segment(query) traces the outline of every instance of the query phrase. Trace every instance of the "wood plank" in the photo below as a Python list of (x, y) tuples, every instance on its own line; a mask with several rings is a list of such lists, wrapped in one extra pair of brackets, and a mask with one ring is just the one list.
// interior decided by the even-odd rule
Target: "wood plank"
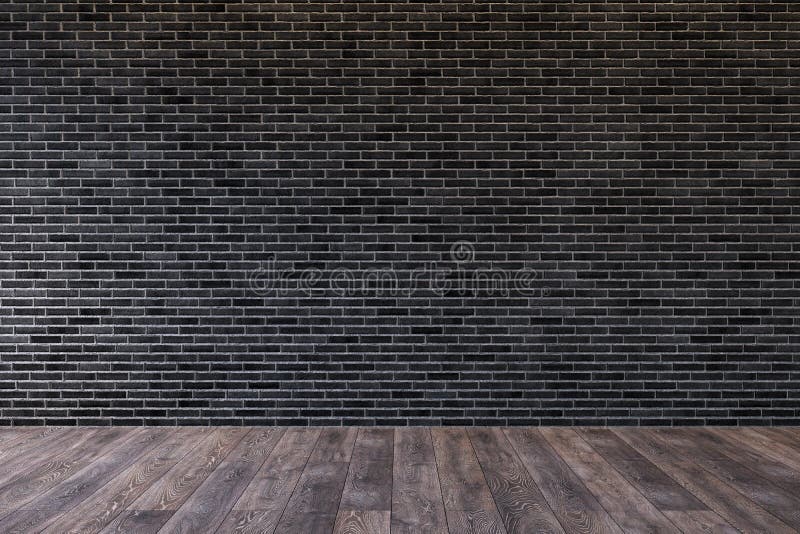
[(543, 436), (595, 496), (601, 505), (625, 532), (677, 533), (681, 532), (659, 510), (640, 493), (572, 429), (545, 428), (540, 430)]
[(77, 505), (95, 492), (146, 452), (165, 440), (170, 432), (163, 429), (141, 429), (143, 430), (130, 432), (130, 438), (119, 444), (115, 444), (94, 461), (68, 478), (25, 505), (25, 509), (14, 512), (0, 521), (0, 532), (15, 532), (21, 529), (28, 531), (38, 531), (44, 528), (60, 515)]
[(319, 437), (321, 431), (316, 428), (290, 428), (285, 433), (267, 460), (244, 491), (219, 528), (219, 532), (242, 533), (270, 533), (274, 531)]
[(394, 436), (392, 429), (374, 428), (376, 429), (360, 429), (355, 444), (339, 508), (344, 512), (373, 510), (380, 511), (391, 511), (392, 479), (392, 465)]
[(100, 430), (96, 428), (73, 428), (67, 429), (57, 428), (52, 431), (48, 428), (39, 429), (36, 432), (22, 436), (7, 448), (0, 457), (0, 484), (6, 483), (13, 479), (17, 479), (20, 474), (35, 470), (52, 461), (53, 457), (80, 445)]
[(596, 428), (583, 428), (576, 430), (591, 446), (674, 524), (685, 532), (739, 532), (726, 521), (650, 461), (608, 429)]
[(113, 532), (119, 534), (132, 534), (157, 533), (161, 527), (165, 524), (174, 513), (174, 510), (137, 510), (129, 509), (124, 511), (101, 532), (106, 533)]
[[(740, 432), (727, 432), (723, 429), (703, 429), (703, 440), (714, 440), (719, 450), (729, 457), (746, 465), (774, 483), (779, 485), (790, 491), (794, 495), (800, 495), (800, 463), (796, 460), (799, 455), (795, 450), (780, 443), (771, 442), (767, 445), (763, 445), (756, 441), (750, 440)], [(779, 450), (784, 450), (788, 453), (783, 457), (775, 452)], [(689, 431), (695, 432), (696, 428)]]
[(376, 527), (375, 532), (389, 532), (392, 497), (392, 469), (394, 434), (392, 429), (375, 428), (371, 429), (360, 429), (355, 443), (339, 507), (339, 511), (334, 528), (334, 533), (357, 532), (369, 525)]
[[(74, 434), (83, 430), (75, 428), (53, 427), (48, 426), (46, 427), (29, 427), (21, 428), (17, 431), (12, 431), (7, 434), (6, 438), (0, 444), (0, 461), (7, 462), (19, 456), (24, 456), (29, 457), (36, 451), (32, 448), (45, 444), (47, 447), (54, 441), (62, 438), (68, 434)], [(84, 431), (93, 430), (90, 428)]]
[(514, 448), (523, 464), (537, 484), (554, 513), (567, 532), (584, 533), (621, 533), (622, 531), (583, 483), (555, 451), (539, 431), (531, 428), (512, 428), (505, 431), (506, 435)]
[(313, 532), (330, 532), (334, 526), (342, 492), (348, 472), (348, 468), (357, 434), (356, 428), (330, 428), (323, 430), (295, 489), (279, 522), (276, 532), (283, 534), (307, 534)]
[(0, 459), (4, 458), (6, 455), (15, 451), (19, 443), (23, 442), (29, 437), (44, 430), (49, 432), (53, 432), (59, 429), (59, 427), (5, 427), (0, 434)]
[(272, 427), (261, 429), (254, 429), (243, 438), (231, 454), (222, 461), (214, 471), (170, 518), (160, 531), (166, 533), (190, 533), (215, 531), (222, 522), (229, 511), (266, 460), (284, 433), (284, 429)]
[[(724, 443), (714, 439), (699, 429), (670, 429), (669, 431), (659, 430), (649, 431), (667, 442), (674, 450), (689, 451), (694, 461), (710, 472), (717, 474), (738, 491), (793, 528), (800, 529), (800, 499), (794, 497), (796, 494), (781, 485), (797, 484), (791, 480), (791, 471), (780, 463), (780, 468), (771, 471), (765, 468), (766, 460), (756, 463), (752, 460), (748, 463), (740, 462), (725, 453), (726, 447)], [(739, 454), (746, 456), (746, 451), (740, 448)], [(800, 492), (800, 485), (796, 486)]]
[(661, 511), (708, 511), (708, 507), (682, 486), (675, 481), (644, 456), (608, 429), (596, 428), (577, 430), (581, 437), (611, 465), (632, 485)]
[(613, 429), (613, 432), (647, 458), (741, 532), (766, 533), (786, 533), (795, 532), (792, 528), (715, 476), (690, 460), (694, 450), (675, 452), (666, 444), (644, 429), (623, 429)]
[(390, 511), (370, 510), (350, 510), (346, 512), (340, 511), (337, 516), (333, 532), (339, 534), (390, 534)]
[(663, 512), (681, 531), (688, 534), (699, 532), (719, 534), (739, 534), (738, 530), (734, 528), (717, 514), (710, 510), (698, 510), (676, 511), (668, 510)]
[(505, 532), (502, 522), (497, 515), (485, 510), (470, 511), (462, 510), (452, 510), (448, 512), (446, 508), (448, 523), (448, 528), (451, 533), (490, 534), (496, 534), (501, 532)]
[(217, 428), (194, 449), (191, 455), (185, 457), (157, 482), (149, 488), (102, 531), (106, 533), (119, 533), (126, 532), (149, 533), (157, 532), (200, 485), (205, 481), (240, 442), (250, 430), (243, 428)]
[(32, 467), (26, 469), (14, 462), (10, 465), (17, 466), (20, 470), (19, 475), (0, 485), (0, 508), (3, 512), (0, 516), (23, 506), (70, 477), (127, 440), (133, 439), (138, 431), (124, 428), (109, 428), (107, 429), (93, 429), (71, 434), (72, 440), (69, 446), (63, 444), (61, 454), (51, 450), (50, 456), (43, 456), (37, 461), (31, 461)]
[(334, 463), (344, 462), (349, 464), (351, 459), (354, 446), (358, 431), (356, 428), (327, 428), (322, 431), (309, 460), (312, 464), (329, 462)]
[(392, 534), (447, 534), (446, 520), (430, 431), (426, 428), (399, 428), (395, 430), (391, 527)]
[(64, 533), (81, 533), (98, 532), (107, 525), (151, 485), (162, 476), (183, 457), (190, 452), (209, 431), (197, 428), (179, 428), (170, 431), (166, 440), (147, 453), (91, 496), (54, 521), (44, 532), (51, 534)]
[(505, 533), (506, 531), (489, 488), (465, 430), (458, 428), (437, 428), (431, 430), (434, 449), (448, 525), (451, 533), (469, 532), (492, 533)]
[[(707, 429), (713, 434), (727, 441), (732, 445), (745, 447), (756, 454), (764, 456), (781, 463), (796, 471), (800, 471), (800, 449), (788, 445), (770, 438), (765, 432), (751, 428), (738, 427), (740, 428), (719, 428)], [(800, 446), (800, 440), (797, 445)]]
[(131, 505), (130, 509), (145, 510), (177, 510), (185, 501), (207, 478), (234, 449), (250, 430), (243, 428), (221, 428), (215, 430), (212, 434), (202, 441), (191, 457), (184, 458), (155, 485), (150, 488)]
[(772, 483), (785, 489), (790, 496), (800, 495), (800, 470), (790, 467), (786, 462), (792, 460), (781, 461), (761, 452), (756, 445), (754, 449), (748, 442), (735, 439), (721, 432), (714, 432), (709, 429), (701, 429), (693, 428), (681, 430), (677, 436), (681, 437), (685, 436), (697, 442), (707, 453), (713, 450), (721, 454), (723, 459), (729, 459), (754, 471)]
[(508, 532), (524, 534), (532, 532), (549, 533), (564, 532), (538, 487), (527, 471), (501, 429), (495, 428), (473, 428), (468, 430), (468, 434), (500, 514)]
[(759, 427), (758, 431), (770, 439), (800, 452), (800, 433), (794, 428), (789, 428), (781, 427), (777, 428), (767, 427)]

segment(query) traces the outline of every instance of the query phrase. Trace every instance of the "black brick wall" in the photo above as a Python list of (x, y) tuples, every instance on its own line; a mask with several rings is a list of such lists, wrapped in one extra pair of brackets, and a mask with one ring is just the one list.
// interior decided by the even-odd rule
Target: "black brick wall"
[[(0, 7), (0, 420), (4, 424), (637, 424), (800, 424), (800, 2), (792, 1), (363, 1), (6, 1)], [(475, 287), (476, 276), (489, 274), (499, 287)]]

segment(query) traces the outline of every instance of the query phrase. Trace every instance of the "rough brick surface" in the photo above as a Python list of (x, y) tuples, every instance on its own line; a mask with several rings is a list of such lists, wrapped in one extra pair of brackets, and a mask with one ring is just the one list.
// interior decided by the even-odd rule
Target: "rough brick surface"
[[(0, 420), (4, 424), (800, 424), (800, 1), (363, 1), (5, 1), (0, 5)], [(482, 268), (501, 275), (532, 270), (528, 291), (460, 286)], [(343, 292), (336, 280), (360, 280), (374, 268), (395, 274), (403, 292), (366, 284)], [(444, 270), (450, 290), (431, 286), (431, 269)], [(270, 264), (283, 278), (277, 289), (266, 282)], [(428, 270), (417, 288), (407, 282), (419, 269)]]

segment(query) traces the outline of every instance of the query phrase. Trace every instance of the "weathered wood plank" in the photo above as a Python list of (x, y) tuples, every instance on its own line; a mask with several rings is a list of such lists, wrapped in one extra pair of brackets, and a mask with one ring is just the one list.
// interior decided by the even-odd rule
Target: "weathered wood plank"
[(124, 443), (110, 447), (98, 458), (82, 469), (25, 505), (25, 509), (36, 513), (16, 512), (0, 521), (0, 532), (16, 532), (24, 525), (25, 531), (39, 531), (47, 526), (60, 515), (82, 502), (149, 450), (155, 447), (168, 437), (170, 431), (162, 429), (144, 429), (133, 433)]
[(796, 450), (800, 452), (800, 431), (796, 428), (791, 428), (781, 427), (775, 428), (759, 427), (758, 432), (762, 433), (764, 436)]
[(239, 443), (249, 430), (242, 428), (218, 428), (198, 444), (191, 454), (185, 457), (157, 482), (149, 488), (102, 531), (107, 534), (112, 533), (135, 532), (143, 534), (157, 532), (175, 512), (189, 497), (214, 471)]
[(447, 534), (446, 520), (430, 431), (426, 428), (397, 428), (395, 432), (393, 474), (391, 528), (392, 534)]
[(505, 533), (506, 531), (489, 488), (465, 430), (458, 428), (436, 428), (431, 431), (448, 526), (451, 533), (471, 532)]
[(524, 534), (532, 532), (545, 533), (564, 532), (538, 487), (527, 471), (501, 429), (493, 428), (472, 428), (467, 431), (500, 514), (508, 532)]
[(78, 434), (95, 430), (94, 428), (69, 428), (50, 426), (46, 427), (27, 427), (23, 429), (11, 429), (0, 443), (0, 461), (7, 462), (19, 456), (30, 457), (35, 454), (44, 454), (37, 447), (51, 448), (54, 443), (62, 442), (66, 439), (74, 439)]
[(572, 429), (547, 428), (540, 430), (547, 441), (583, 482), (618, 525), (626, 532), (646, 532), (681, 533), (678, 529), (651, 503), (640, 493)]
[(236, 428), (216, 429), (212, 435), (203, 440), (195, 450), (192, 456), (182, 460), (161, 479), (158, 484), (152, 487), (133, 503), (131, 509), (152, 510), (177, 510), (185, 501), (188, 496), (196, 490), (240, 442), (247, 433), (248, 429)]
[(774, 484), (783, 488), (789, 495), (796, 496), (800, 495), (800, 464), (793, 461), (792, 455), (773, 458), (774, 452), (782, 444), (776, 444), (770, 447), (761, 447), (756, 443), (748, 442), (744, 436), (736, 439), (729, 434), (719, 430), (701, 429), (688, 429), (686, 435), (691, 437), (698, 436), (699, 445), (704, 446), (713, 443), (717, 450), (732, 461), (746, 466)]
[(61, 445), (60, 452), (52, 449), (49, 456), (42, 456), (40, 461), (31, 461), (32, 467), (26, 469), (20, 468), (19, 475), (0, 485), (0, 516), (21, 507), (31, 508), (26, 504), (70, 477), (108, 452), (112, 447), (116, 447), (135, 436), (140, 431), (123, 428), (95, 429), (74, 433), (71, 443)]
[[(800, 493), (800, 487), (795, 480), (791, 480), (792, 474), (785, 465), (773, 463), (771, 472), (767, 467), (767, 461), (762, 459), (759, 463), (753, 460), (745, 464), (725, 454), (726, 446), (721, 441), (710, 438), (701, 430), (681, 429), (671, 429), (667, 432), (662, 430), (652, 430), (646, 431), (666, 441), (673, 450), (687, 451), (696, 463), (708, 471), (716, 474), (739, 492), (795, 529), (800, 530), (800, 499), (796, 498), (797, 493), (785, 488), (784, 484), (796, 488)], [(739, 449), (739, 454), (746, 457), (746, 451)]]
[(72, 533), (93, 533), (98, 532), (111, 522), (124, 508), (130, 504), (144, 491), (167, 472), (173, 466), (193, 449), (208, 431), (195, 428), (180, 428), (169, 432), (167, 439), (142, 457), (87, 499), (61, 516), (44, 531), (49, 534)]
[(739, 534), (738, 530), (734, 528), (717, 514), (710, 510), (695, 510), (679, 511), (667, 510), (662, 512), (683, 532), (687, 534), (698, 533), (729, 534)]
[(740, 493), (728, 484), (704, 469), (690, 459), (695, 451), (691, 450), (673, 451), (669, 445), (642, 429), (613, 429), (614, 433), (620, 437), (702, 501), (733, 526), (743, 532), (764, 533), (786, 533), (795, 532), (792, 528)]
[(233, 451), (218, 465), (214, 471), (170, 518), (160, 531), (164, 533), (185, 533), (190, 534), (198, 532), (215, 531), (266, 460), (284, 433), (284, 429), (273, 427), (253, 430), (244, 437)]
[(47, 464), (71, 450), (77, 450), (101, 430), (94, 428), (73, 428), (67, 429), (46, 427), (22, 436), (6, 447), (0, 455), (0, 485), (8, 482), (13, 479), (17, 480), (20, 475), (38, 470)]
[(354, 447), (334, 529), (336, 533), (362, 532), (364, 528), (371, 527), (376, 532), (389, 532), (392, 496), (392, 469), (394, 434), (392, 429), (376, 428), (372, 429), (360, 429)]
[(356, 440), (339, 508), (342, 512), (357, 511), (391, 511), (393, 444), (394, 440), (393, 429), (375, 429), (360, 429)]
[(554, 513), (566, 531), (572, 533), (622, 533), (621, 529), (601, 506), (595, 497), (556, 452), (537, 429), (525, 428), (512, 428), (506, 430), (506, 434), (524, 465), (537, 484)]
[(276, 531), (284, 534), (307, 534), (311, 532), (329, 532), (333, 529), (357, 433), (355, 428), (332, 428), (323, 430), (307, 464), (280, 520)]
[(274, 531), (303, 471), (320, 434), (320, 430), (315, 428), (290, 428), (283, 436), (267, 460), (244, 491), (231, 512), (225, 519), (219, 528), (220, 532), (241, 533), (266, 533)]
[(3, 460), (9, 456), (23, 453), (26, 448), (24, 444), (32, 437), (46, 433), (47, 436), (54, 432), (63, 431), (61, 427), (5, 427), (0, 434), (0, 460)]
[(390, 534), (390, 511), (370, 510), (351, 510), (347, 511), (340, 511), (337, 516), (333, 531), (336, 534)]
[(798, 440), (797, 447), (790, 446), (783, 442), (771, 438), (769, 433), (751, 428), (715, 428), (708, 431), (728, 441), (730, 445), (746, 447), (755, 454), (765, 456), (782, 463), (794, 470), (800, 472), (800, 440)]
[(661, 511), (704, 511), (709, 509), (706, 505), (635, 449), (628, 444), (608, 429), (592, 428), (577, 430), (584, 440), (636, 488), (640, 492)]

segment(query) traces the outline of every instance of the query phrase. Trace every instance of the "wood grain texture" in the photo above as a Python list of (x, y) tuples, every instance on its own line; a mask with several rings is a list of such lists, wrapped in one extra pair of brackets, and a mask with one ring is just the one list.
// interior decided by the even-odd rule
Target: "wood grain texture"
[(126, 532), (149, 533), (157, 532), (173, 514), (215, 470), (239, 443), (249, 430), (241, 428), (217, 428), (197, 445), (191, 454), (183, 458), (156, 483), (149, 488), (102, 531), (106, 533), (121, 533)]
[(676, 526), (684, 532), (711, 532), (726, 533), (739, 532), (731, 525), (663, 471), (614, 433), (607, 429), (590, 428), (592, 429), (576, 429), (580, 435), (634, 487), (652, 503)]
[(382, 428), (361, 428), (358, 433), (353, 450), (334, 528), (336, 534), (358, 534), (362, 533), (389, 534), (390, 523), (392, 496), (392, 473), (394, 438), (394, 430)]
[(531, 532), (548, 533), (564, 532), (535, 482), (522, 463), (501, 429), (495, 428), (472, 428), (467, 431), (506, 529), (510, 533), (518, 533), (522, 534)]
[(430, 431), (426, 428), (399, 428), (395, 430), (392, 499), (391, 530), (393, 534), (443, 534), (447, 532), (446, 520)]
[(766, 428), (760, 427), (757, 429), (749, 429), (758, 432), (769, 439), (794, 449), (800, 452), (800, 432), (795, 428)]
[(21, 473), (30, 473), (55, 460), (57, 456), (62, 458), (69, 450), (81, 450), (86, 442), (92, 439), (92, 435), (102, 430), (96, 428), (78, 429), (62, 429), (58, 428), (51, 431), (45, 428), (21, 437), (8, 447), (0, 458), (0, 485), (4, 484), (13, 479), (17, 479)]
[(347, 475), (347, 462), (325, 462), (323, 463), (309, 463), (305, 469), (277, 527), (276, 532), (296, 533), (301, 534), (311, 532), (330, 532), (336, 519), (341, 492)]
[(161, 479), (158, 484), (153, 486), (134, 502), (130, 508), (144, 510), (176, 510), (183, 504), (190, 494), (194, 492), (220, 464), (240, 442), (247, 433), (248, 429), (236, 428), (216, 429), (212, 435), (203, 440), (194, 451), (192, 455), (182, 460)]
[(174, 511), (170, 510), (126, 510), (101, 532), (105, 533), (112, 532), (119, 534), (127, 534), (134, 533), (138, 534), (149, 533), (156, 533), (169, 519), (173, 515)]
[(5, 460), (10, 454), (26, 454), (32, 451), (32, 447), (36, 446), (42, 443), (51, 443), (56, 439), (67, 434), (74, 435), (76, 431), (86, 431), (94, 429), (93, 427), (86, 427), (82, 429), (71, 427), (46, 426), (44, 427), (18, 427), (6, 430), (0, 443), (0, 460)]
[(69, 429), (55, 427), (22, 427), (9, 429), (5, 429), (3, 433), (0, 437), (0, 461), (5, 462), (12, 458), (22, 455), (30, 458), (30, 454), (36, 454), (30, 448), (38, 443), (50, 443), (54, 441), (56, 436), (68, 433)]
[(337, 516), (333, 531), (336, 534), (390, 534), (390, 511), (366, 510), (340, 510)]
[(661, 511), (706, 511), (708, 507), (682, 486), (675, 481), (644, 456), (608, 429), (578, 429), (577, 431), (586, 442), (623, 476), (634, 487)]
[(6, 512), (19, 508), (28, 508), (28, 503), (46, 491), (56, 486), (107, 453), (113, 448), (124, 444), (127, 440), (135, 438), (139, 430), (121, 429), (105, 429), (101, 431), (93, 429), (74, 436), (73, 445), (39, 462), (33, 461), (31, 467), (24, 471), (22, 475), (0, 486), (0, 510)]
[(465, 430), (458, 428), (434, 428), (431, 432), (448, 525), (450, 532), (481, 533), (505, 533), (506, 531), (489, 488)]
[(5, 455), (9, 463), (20, 470), (0, 484), (0, 533), (109, 533), (203, 532), (267, 534), (397, 534), (590, 532), (787, 533), (800, 531), (795, 521), (800, 511), (800, 430), (791, 428), (769, 429), (517, 428), (184, 428), (138, 428), (0, 429), (0, 444), (21, 443), (32, 457)]
[(572, 429), (541, 429), (542, 434), (549, 443), (590, 491), (595, 495), (598, 501), (620, 527), (627, 532), (658, 533), (681, 533), (678, 529), (650, 502), (639, 492)]
[(392, 429), (361, 429), (358, 434), (351, 459), (339, 509), (344, 512), (355, 511), (391, 511), (392, 481), (392, 467), (394, 434)]
[(274, 531), (305, 467), (319, 436), (321, 430), (312, 428), (288, 429), (266, 461), (246, 488), (220, 527), (220, 532), (242, 533), (270, 533)]
[[(787, 488), (783, 484), (796, 486), (796, 481), (791, 480), (792, 472), (782, 465), (776, 470), (773, 465), (766, 466), (766, 461), (738, 461), (725, 454), (726, 447), (724, 443), (710, 438), (702, 432), (689, 429), (670, 429), (670, 431), (656, 430), (648, 431), (665, 441), (671, 449), (691, 451), (692, 459), (706, 470), (717, 475), (742, 494), (792, 527), (800, 531), (800, 499), (794, 497), (799, 494)], [(740, 454), (746, 456), (742, 447)]]
[(356, 438), (359, 430), (355, 428), (325, 428), (321, 433), (309, 459), (309, 463), (313, 464), (329, 462), (337, 463), (341, 462), (349, 464), (351, 459)]
[(49, 534), (70, 533), (94, 533), (100, 531), (113, 520), (144, 491), (194, 448), (209, 430), (181, 428), (169, 433), (166, 440), (141, 457), (127, 469), (115, 477), (93, 495), (60, 517), (44, 531)]
[[(31, 467), (20, 466), (18, 474), (0, 486), (0, 510), (7, 512), (24, 506), (29, 502), (68, 478), (125, 441), (133, 438), (141, 431), (121, 428), (99, 430), (91, 429), (71, 435), (69, 445), (61, 443), (60, 439), (53, 440), (59, 445), (54, 450), (47, 449), (50, 456), (35, 457), (30, 461)], [(15, 461), (11, 466), (18, 466)], [(39, 454), (45, 454), (43, 449)]]
[(699, 510), (677, 511), (667, 510), (662, 512), (684, 533), (734, 534), (740, 533), (733, 527), (716, 513), (710, 510)]
[(726, 440), (733, 446), (744, 446), (757, 455), (765, 456), (773, 460), (784, 464), (795, 471), (800, 473), (800, 440), (792, 447), (779, 439), (777, 440), (764, 430), (772, 429), (757, 430), (750, 428), (738, 428), (734, 429), (722, 428), (709, 429), (714, 435)]
[(25, 505), (25, 509), (34, 511), (36, 513), (24, 514), (17, 513), (0, 521), (0, 532), (37, 531), (43, 529), (64, 512), (73, 508), (93, 494), (147, 451), (153, 448), (166, 439), (170, 430), (158, 429), (143, 429), (129, 433), (130, 437), (123, 442), (107, 447), (104, 453), (91, 463)]
[(0, 431), (0, 455), (2, 455), (9, 446), (13, 447), (13, 444), (24, 436), (32, 434), (37, 430), (47, 429), (51, 429), (52, 432), (60, 427), (19, 427), (3, 427)]
[(793, 529), (763, 508), (747, 498), (725, 482), (691, 460), (694, 456), (695, 448), (676, 451), (645, 429), (613, 429), (615, 433), (702, 501), (733, 526), (743, 532), (764, 533), (791, 533)]
[(522, 462), (540, 489), (557, 518), (567, 532), (582, 533), (621, 533), (622, 531), (599, 503), (596, 498), (556, 452), (538, 430), (534, 429), (511, 428), (506, 430), (506, 434)]
[(759, 446), (731, 438), (727, 434), (720, 432), (714, 432), (704, 429), (688, 429), (685, 435), (691, 439), (695, 439), (700, 447), (710, 447), (712, 443), (716, 450), (722, 453), (725, 459), (745, 466), (752, 470), (771, 483), (784, 489), (792, 497), (800, 496), (800, 471), (798, 464), (788, 465), (793, 463), (791, 456), (773, 458), (771, 449), (760, 450)]
[(170, 518), (160, 531), (164, 533), (185, 533), (189, 534), (217, 529), (229, 511), (266, 460), (284, 433), (284, 429), (274, 428), (254, 429), (248, 433), (205, 481)]
[(305, 534), (312, 532), (330, 532), (333, 528), (336, 520), (340, 500), (358, 430), (351, 428), (334, 428), (323, 430), (277, 527), (275, 532)]

